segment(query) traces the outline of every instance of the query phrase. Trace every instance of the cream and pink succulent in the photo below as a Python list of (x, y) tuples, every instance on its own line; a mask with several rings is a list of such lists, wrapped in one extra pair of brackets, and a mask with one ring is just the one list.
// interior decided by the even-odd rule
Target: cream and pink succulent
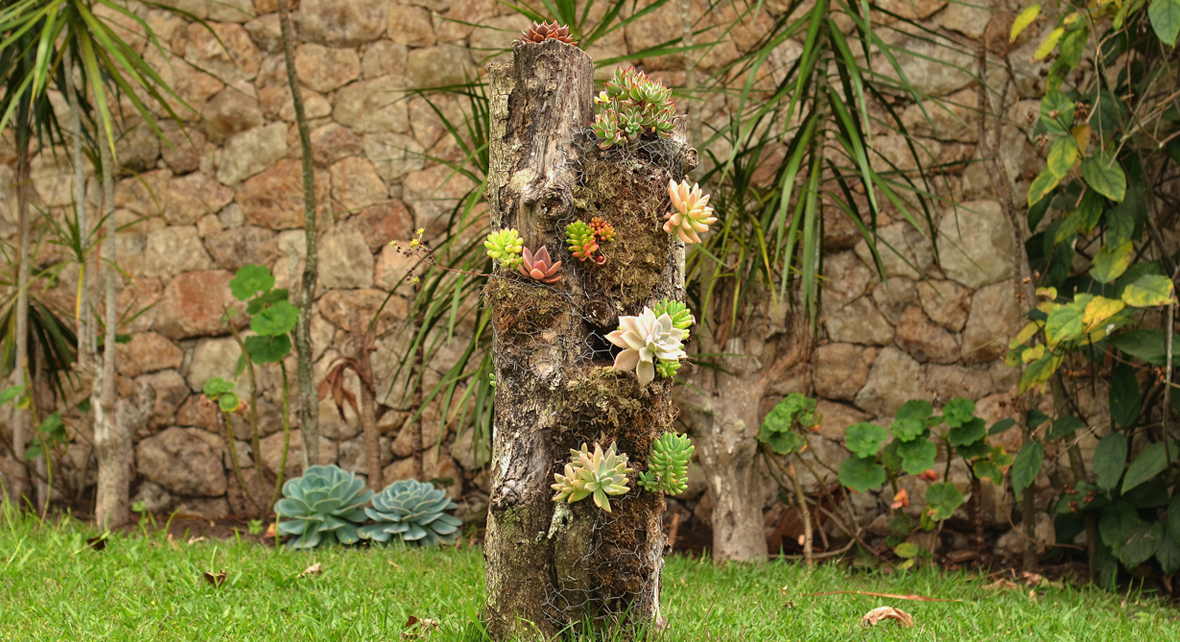
[(650, 308), (645, 307), (639, 316), (619, 316), (619, 328), (606, 336), (609, 342), (624, 349), (616, 358), (613, 368), (621, 370), (635, 370), (640, 383), (643, 387), (655, 378), (655, 364), (657, 360), (676, 361), (686, 356), (682, 344), (685, 334), (684, 330), (675, 327), (672, 318), (667, 314), (656, 315)]
[(707, 231), (709, 225), (717, 220), (712, 214), (714, 209), (708, 205), (709, 195), (703, 194), (698, 184), (694, 184), (690, 187), (686, 180), (678, 184), (670, 178), (668, 189), (674, 210), (666, 214), (665, 232), (674, 233), (686, 244), (702, 243), (698, 233)]

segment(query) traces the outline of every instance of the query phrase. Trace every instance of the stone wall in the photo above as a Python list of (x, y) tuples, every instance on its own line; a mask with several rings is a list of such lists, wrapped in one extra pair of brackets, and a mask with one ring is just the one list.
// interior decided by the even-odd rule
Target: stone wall
[[(156, 399), (135, 440), (136, 496), (154, 510), (178, 509), (213, 516), (246, 511), (212, 410), (201, 405), (199, 392), (206, 378), (231, 375), (239, 351), (220, 315), (232, 302), (227, 284), (235, 270), (247, 262), (270, 266), (282, 287), (296, 284), (304, 251), (299, 147), (273, 0), (165, 0), (207, 21), (213, 32), (170, 13), (131, 5), (155, 30), (161, 49), (145, 41), (136, 25), (109, 13), (192, 110), (173, 105), (188, 126), (187, 135), (157, 112), (171, 146), (161, 144), (125, 104), (129, 124), (119, 147), (120, 161), (130, 174), (117, 184), (118, 261), (131, 277), (119, 297), (121, 309), (144, 312), (125, 328), (132, 340), (119, 348), (120, 389), (126, 397), (149, 385)], [(459, 161), (463, 153), (427, 101), (406, 91), (463, 82), (506, 47), (527, 22), (494, 0), (301, 0), (293, 14), (301, 33), (296, 58), (312, 132), (320, 226), (320, 289), (312, 326), (317, 375), (350, 349), (348, 338), (354, 310), (373, 312), (399, 283), (409, 265), (386, 244), (424, 227), (432, 238), (471, 183), (434, 158)], [(823, 341), (816, 353), (814, 381), (824, 419), (821, 446), (834, 466), (843, 457), (842, 428), (859, 420), (887, 418), (907, 398), (974, 397), (989, 420), (1005, 414), (1017, 375), (997, 361), (1016, 318), (1010, 229), (981, 165), (935, 176), (936, 191), (961, 202), (957, 209), (935, 212), (940, 266), (929, 243), (893, 210), (881, 220), (881, 236), (905, 258), (882, 252), (888, 280), (882, 283), (855, 228), (833, 213), (825, 224), (826, 290), (822, 313)], [(929, 40), (884, 28), (879, 34), (920, 55), (901, 58), (907, 74), (923, 92), (949, 100), (958, 119), (936, 109), (932, 128), (915, 105), (895, 104), (932, 158), (945, 162), (976, 157), (978, 85), (972, 77), (977, 38), (995, 40), (990, 68), (999, 77), (1010, 16), (943, 0), (882, 0), (882, 7), (922, 21), (954, 50), (935, 50)], [(407, 403), (385, 393), (406, 345), (407, 289), (402, 285), (386, 308), (375, 364), (383, 384), (380, 419), (386, 482), (410, 475)], [(1035, 33), (1018, 40), (1010, 56), (1021, 101), (1003, 132), (1004, 159), (1018, 195), (1040, 159), (1030, 143), (1024, 114), (1039, 92), (1039, 68), (1028, 63)], [(436, 434), (437, 409), (427, 409), (425, 444), (443, 443), (426, 456), (426, 477), (452, 477), (452, 495), (479, 498), (487, 483), (470, 435)], [(682, 34), (684, 2), (671, 2), (643, 19), (610, 34), (587, 50), (598, 60), (640, 51)], [(262, 453), (252, 453), (247, 440), (236, 445), (249, 480), (254, 466), (278, 467), (280, 377), (272, 366), (261, 370)], [(772, 0), (699, 60), (694, 71), (702, 79), (753, 46), (788, 4)], [(342, 420), (328, 399), (320, 412), (324, 460), (355, 471), (362, 467), (360, 428), (350, 408)], [(34, 190), (40, 206), (59, 213), (70, 206), (72, 174), (63, 155), (44, 150), (33, 161)], [(15, 231), (11, 141), (1, 152), (0, 234), (11, 239)], [(726, 24), (737, 15), (733, 6), (692, 0), (686, 4), (699, 29)], [(451, 366), (471, 331), (469, 318), (428, 366), (427, 386)], [(676, 87), (687, 83), (686, 55), (642, 60), (643, 67)], [(771, 55), (760, 89), (776, 78), (801, 54), (801, 43), (788, 40)], [(717, 94), (699, 102), (705, 128), (725, 125), (732, 104)], [(47, 297), (72, 312), (78, 270), (67, 268)], [(906, 165), (901, 138), (883, 130), (874, 132), (874, 149), (882, 156)], [(447, 118), (462, 120), (459, 100), (441, 95), (434, 101)], [(802, 384), (792, 374), (778, 384), (766, 407)], [(297, 475), (301, 435), (296, 426), (286, 475)], [(691, 497), (686, 505), (707, 522), (708, 502)], [(995, 499), (990, 523), (1007, 523), (1003, 500)], [(961, 70), (940, 65), (919, 56), (949, 57)], [(57, 260), (52, 246), (41, 246), (41, 265)], [(73, 461), (85, 456), (83, 439), (69, 447)], [(100, 191), (91, 176), (87, 194), (95, 205)]]

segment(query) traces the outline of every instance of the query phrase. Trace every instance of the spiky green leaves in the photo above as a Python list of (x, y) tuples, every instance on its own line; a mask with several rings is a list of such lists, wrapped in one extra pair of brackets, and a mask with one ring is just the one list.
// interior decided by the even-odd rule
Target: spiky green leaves
[(523, 241), (516, 229), (506, 229), (490, 233), (484, 243), (487, 255), (494, 260), (499, 261), (504, 269), (515, 269), (522, 261)]
[(372, 498), (373, 507), (363, 511), (377, 523), (361, 527), (358, 532), (360, 537), (382, 543), (399, 540), (408, 544), (420, 546), (430, 546), (454, 543), (459, 537), (460, 520), (444, 512), (457, 508), (457, 504), (449, 499), (443, 490), (437, 489), (431, 484), (410, 479), (394, 482)]
[(366, 518), (366, 513), (362, 508), (374, 494), (366, 489), (364, 481), (334, 465), (310, 467), (303, 476), (289, 481), (283, 487), (284, 498), (276, 504), (276, 514), (279, 518), (278, 529), (279, 534), (294, 536), (286, 543), (289, 548), (302, 549), (331, 545), (337, 542), (351, 544), (359, 540), (357, 524)]
[(687, 436), (674, 433), (667, 433), (658, 438), (653, 444), (648, 460), (648, 470), (640, 475), (640, 485), (650, 492), (677, 495), (687, 489), (688, 464), (695, 449)]
[(597, 114), (592, 127), (599, 140), (599, 149), (607, 149), (615, 145), (638, 140), (641, 136), (668, 137), (673, 129), (672, 119), (675, 109), (670, 90), (659, 80), (649, 79), (644, 73), (629, 67), (625, 69), (617, 68), (613, 78), (606, 83), (605, 88), (595, 99)]
[(555, 473), (555, 482), (551, 487), (558, 493), (553, 497), (554, 501), (568, 500), (570, 504), (592, 495), (596, 505), (607, 512), (611, 511), (608, 495), (621, 495), (631, 490), (627, 485), (627, 475), (634, 471), (627, 467), (628, 455), (616, 453), (616, 446), (613, 442), (606, 452), (597, 443), (593, 453), (589, 452), (587, 445), (583, 443), (580, 450), (571, 449), (571, 461), (564, 466), (564, 474)]

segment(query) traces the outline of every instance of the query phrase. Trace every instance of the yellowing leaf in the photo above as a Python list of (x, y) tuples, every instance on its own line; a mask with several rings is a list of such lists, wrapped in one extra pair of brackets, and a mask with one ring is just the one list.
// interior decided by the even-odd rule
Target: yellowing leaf
[(1076, 139), (1072, 136), (1064, 136), (1054, 141), (1050, 148), (1047, 159), (1047, 167), (1058, 178), (1064, 177), (1079, 160), (1079, 150)]
[(1098, 296), (1087, 304), (1083, 316), (1083, 324), (1086, 332), (1090, 331), (1116, 314), (1126, 306), (1125, 302)]
[(1046, 57), (1056, 46), (1061, 38), (1064, 34), (1064, 28), (1058, 27), (1048, 34), (1038, 47), (1034, 54), (1034, 60), (1040, 60)]
[(1083, 294), (1078, 294), (1073, 302), (1057, 307), (1048, 314), (1045, 330), (1046, 338), (1050, 348), (1056, 347), (1059, 343), (1079, 338), (1084, 334), (1083, 317), (1087, 305), (1093, 300), (1094, 296)]
[(1123, 274), (1127, 268), (1131, 259), (1130, 253), (1133, 248), (1133, 241), (1128, 241), (1113, 249), (1106, 247), (1102, 248), (1095, 257), (1090, 272), (1091, 277), (1101, 283), (1110, 283)]
[(1039, 323), (1034, 321), (1026, 325), (1012, 340), (1009, 344), (1009, 347), (1013, 349), (1025, 343), (1033, 337), (1041, 327)]
[(1084, 156), (1087, 150), (1091, 138), (1092, 128), (1086, 124), (1085, 124), (1074, 127), (1071, 131), (1071, 133), (1076, 140), (1080, 155)]
[(1060, 305), (1053, 301), (1044, 301), (1038, 304), (1036, 309), (1047, 314), (1051, 313), (1054, 310)]
[(1133, 283), (1127, 285), (1122, 294), (1122, 300), (1133, 307), (1148, 307), (1164, 305), (1172, 300), (1173, 283), (1167, 276), (1149, 274), (1141, 277)]
[(1022, 352), (1021, 357), (1022, 362), (1026, 364), (1039, 359), (1044, 355), (1045, 349), (1044, 345), (1039, 344), (1035, 346), (1027, 349)]
[(1059, 184), (1060, 177), (1056, 175), (1047, 167), (1030, 183), (1028, 194), (1028, 205), (1031, 207), (1040, 201)]
[(1048, 287), (1039, 287), (1036, 291), (1036, 296), (1050, 300), (1054, 300), (1058, 297), (1057, 288), (1050, 286)]
[(1014, 42), (1019, 36), (1039, 15), (1041, 8), (1041, 4), (1034, 4), (1024, 9), (1015, 19), (1013, 23), (1010, 35), (1010, 42)]

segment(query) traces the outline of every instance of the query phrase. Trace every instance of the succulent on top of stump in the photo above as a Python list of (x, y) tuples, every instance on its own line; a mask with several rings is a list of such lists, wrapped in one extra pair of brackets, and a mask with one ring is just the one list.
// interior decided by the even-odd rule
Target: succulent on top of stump
[(504, 268), (510, 270), (516, 268), (522, 261), (521, 253), (523, 248), (523, 241), (516, 229), (504, 229), (495, 232), (489, 233), (484, 243), (487, 255), (494, 260), (499, 261)]
[(551, 23), (547, 22), (532, 22), (530, 28), (521, 32), (521, 38), (523, 42), (537, 43), (541, 43), (548, 39), (554, 39), (564, 43), (576, 46), (579, 44), (570, 37), (570, 30), (568, 26), (559, 24), (555, 21)]
[(614, 145), (634, 141), (645, 135), (669, 137), (674, 127), (672, 119), (675, 112), (671, 89), (667, 88), (661, 80), (648, 78), (644, 72), (629, 67), (617, 69), (612, 79), (606, 82), (605, 89), (594, 99), (597, 111), (592, 127), (599, 140), (599, 149), (606, 149)]
[(372, 491), (366, 490), (364, 481), (334, 465), (310, 467), (301, 477), (290, 480), (283, 485), (283, 497), (276, 506), (276, 514), (279, 519), (278, 530), (280, 534), (294, 536), (286, 544), (293, 549), (306, 549), (338, 543), (351, 544), (358, 541), (357, 524), (367, 518), (363, 507), (373, 496)]
[(707, 204), (711, 195), (703, 194), (698, 184), (694, 184), (690, 187), (686, 179), (678, 184), (670, 178), (668, 189), (674, 211), (665, 214), (664, 232), (675, 233), (685, 244), (702, 243), (698, 233), (707, 231), (709, 224), (716, 222), (716, 217), (712, 216), (713, 208)]
[(687, 436), (672, 432), (664, 434), (653, 443), (648, 459), (648, 470), (640, 475), (640, 484), (648, 491), (670, 495), (677, 495), (687, 490), (687, 474), (689, 462), (695, 449)]
[(584, 442), (580, 449), (571, 449), (571, 461), (564, 466), (564, 474), (558, 473), (554, 475), (556, 482), (550, 487), (558, 493), (553, 497), (554, 501), (568, 500), (570, 504), (592, 495), (595, 505), (607, 512), (612, 512), (608, 495), (623, 495), (631, 489), (627, 485), (627, 477), (633, 470), (627, 467), (628, 458), (626, 454), (617, 453), (615, 443), (611, 444), (606, 452), (597, 443), (592, 454)]
[(409, 479), (394, 482), (372, 498), (373, 507), (363, 511), (376, 523), (361, 527), (359, 533), (360, 537), (383, 543), (396, 539), (412, 545), (429, 546), (454, 543), (459, 537), (460, 520), (443, 512), (457, 508), (457, 504), (449, 499), (444, 491), (430, 484)]
[(535, 254), (527, 247), (523, 247), (523, 262), (518, 269), (523, 275), (547, 284), (551, 284), (561, 280), (562, 276), (559, 272), (562, 261), (553, 262), (546, 248), (543, 244)]
[(660, 370), (662, 375), (669, 376), (667, 370), (674, 374), (679, 365), (679, 360), (686, 356), (682, 344), (685, 334), (684, 330), (674, 327), (672, 317), (665, 313), (658, 316), (647, 306), (639, 316), (619, 316), (619, 329), (608, 334), (606, 338), (613, 344), (624, 349), (616, 358), (613, 367), (620, 370), (635, 370), (641, 386), (645, 386), (655, 378), (657, 360), (675, 363), (674, 367), (666, 366)]

